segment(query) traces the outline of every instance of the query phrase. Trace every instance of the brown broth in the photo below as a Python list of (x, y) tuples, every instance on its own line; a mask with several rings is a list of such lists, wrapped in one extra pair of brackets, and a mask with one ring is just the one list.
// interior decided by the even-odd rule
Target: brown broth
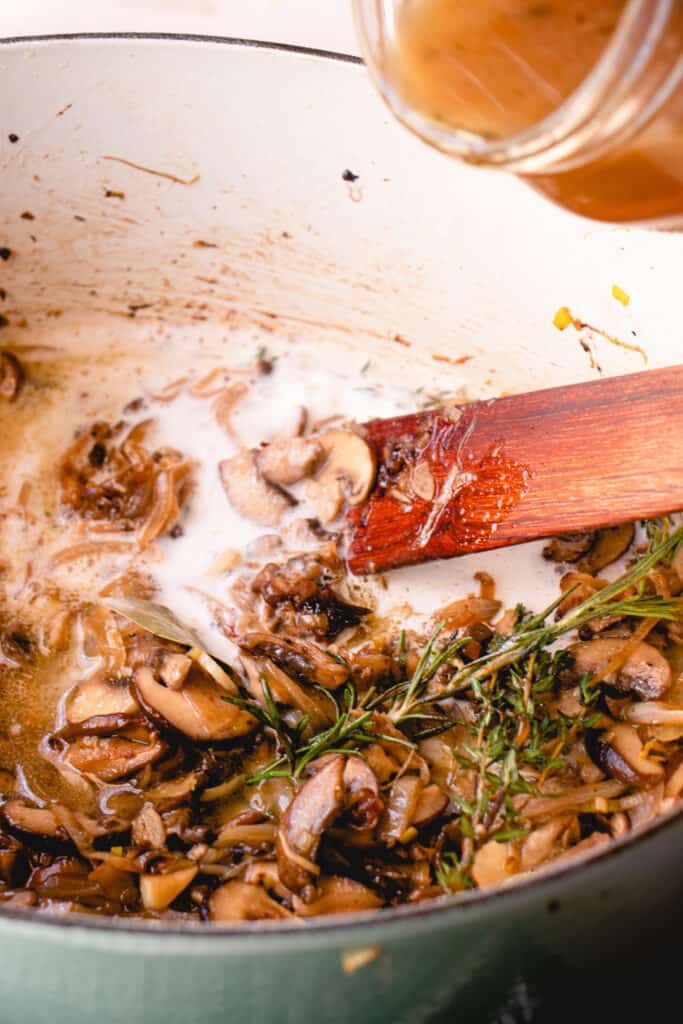
[(395, 63), (391, 70), (407, 103), (449, 126), (496, 138), (520, 132), (552, 113), (581, 83), (602, 54), (625, 6), (625, 0), (564, 0), (560, 3), (538, 2), (531, 0), (479, 0), (475, 4), (450, 0), (407, 0), (399, 14)]
[[(399, 13), (396, 45), (388, 56), (387, 70), (405, 104), (449, 128), (470, 131), (490, 139), (507, 137), (533, 126), (554, 112), (585, 79), (603, 53), (625, 7), (625, 0), (566, 0), (557, 3), (526, 0), (480, 0), (476, 5), (446, 0), (407, 0)], [(683, 95), (679, 89), (651, 122), (619, 151), (570, 171), (526, 177), (527, 182), (561, 206), (588, 217), (611, 222), (675, 221), (683, 211)], [(683, 42), (683, 12), (678, 10), (672, 19), (666, 46), (680, 49)]]

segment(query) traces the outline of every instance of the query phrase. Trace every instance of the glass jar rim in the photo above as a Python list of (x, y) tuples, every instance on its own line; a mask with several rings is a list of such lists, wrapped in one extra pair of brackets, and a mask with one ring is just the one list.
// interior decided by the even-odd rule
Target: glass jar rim
[[(506, 137), (493, 139), (461, 129), (448, 127), (407, 106), (384, 76), (373, 57), (363, 23), (362, 0), (353, 0), (354, 14), (365, 62), (383, 98), (399, 121), (439, 150), (473, 164), (497, 167), (523, 174), (563, 171), (585, 161), (588, 150), (592, 159), (607, 150), (627, 134), (631, 134), (647, 121), (683, 78), (683, 56), (679, 58), (659, 76), (648, 73), (648, 65), (665, 33), (678, 0), (629, 0), (601, 57), (580, 85), (551, 114), (524, 130)], [(638, 96), (638, 109), (634, 112), (633, 99)], [(628, 111), (624, 110), (626, 97), (631, 101)]]

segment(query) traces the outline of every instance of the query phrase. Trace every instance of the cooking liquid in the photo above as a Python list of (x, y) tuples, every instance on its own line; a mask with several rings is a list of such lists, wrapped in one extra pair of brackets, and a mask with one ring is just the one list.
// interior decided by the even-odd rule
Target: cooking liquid
[[(97, 600), (103, 587), (133, 569), (155, 581), (157, 599), (198, 632), (207, 648), (230, 662), (237, 656), (234, 647), (216, 628), (211, 600), (231, 609), (231, 587), (249, 563), (252, 573), (262, 562), (282, 559), (302, 545), (292, 537), (274, 551), (258, 553), (258, 543), (273, 530), (241, 517), (226, 499), (217, 470), (218, 462), (237, 453), (239, 441), (250, 448), (292, 430), (304, 405), (312, 424), (336, 415), (362, 421), (408, 413), (434, 391), (464, 397), (462, 372), (397, 352), (392, 357), (367, 359), (367, 352), (317, 339), (317, 345), (295, 345), (266, 336), (273, 372), (265, 374), (254, 371), (254, 354), (259, 344), (250, 333), (197, 341), (181, 329), (154, 336), (143, 331), (124, 347), (119, 326), (115, 335), (76, 331), (65, 322), (50, 335), (55, 354), (49, 362), (26, 362), (28, 384), (17, 403), (0, 403), (0, 677), (0, 796), (7, 778), (16, 777), (17, 793), (39, 804), (50, 799), (92, 814), (97, 795), (84, 778), (64, 773), (45, 736), (61, 725), (70, 689), (101, 671), (100, 657), (83, 657), (77, 628), (68, 649), (47, 657), (39, 654), (33, 638), (28, 666), (14, 665), (1, 644), (4, 629), (34, 638), (57, 610), (53, 598), (74, 609)], [(58, 511), (56, 466), (76, 434), (95, 420), (125, 421), (127, 428), (142, 420), (152, 420), (149, 447), (171, 446), (194, 462), (194, 490), (180, 521), (181, 536), (163, 538), (139, 553), (130, 535), (113, 532), (116, 540), (131, 543), (130, 549), (58, 564), (60, 552), (91, 537), (88, 525)], [(496, 594), (507, 608), (519, 600), (540, 609), (557, 594), (557, 574), (540, 556), (542, 542), (527, 545), (393, 572), (384, 577), (350, 580), (348, 597), (403, 625), (428, 621), (437, 608), (479, 589), (473, 573), (486, 571), (496, 579)], [(233, 412), (233, 437), (217, 419), (215, 401), (221, 386), (236, 381), (248, 384), (248, 391)], [(300, 487), (301, 504), (283, 522), (315, 514)], [(106, 787), (107, 801), (130, 792), (126, 780)], [(228, 549), (241, 555), (236, 569), (219, 568)], [(203, 379), (212, 382), (207, 394), (192, 394), (192, 386)], [(92, 531), (95, 541), (111, 535)]]
[[(626, 6), (625, 0), (562, 0), (556, 3), (527, 0), (405, 0), (398, 11), (394, 42), (386, 54), (386, 73), (404, 104), (447, 128), (468, 131), (489, 139), (504, 139), (534, 126), (553, 113), (580, 86), (602, 56)], [(563, 207), (595, 219), (614, 222), (662, 221), (683, 216), (683, 88), (679, 88), (645, 128), (614, 153), (565, 172), (527, 176), (527, 182)], [(683, 5), (677, 4), (666, 43), (667, 53), (683, 51)]]

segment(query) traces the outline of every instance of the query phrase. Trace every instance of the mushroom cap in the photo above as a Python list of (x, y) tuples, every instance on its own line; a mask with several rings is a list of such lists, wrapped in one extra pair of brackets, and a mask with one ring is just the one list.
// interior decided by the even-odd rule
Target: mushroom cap
[(317, 504), (320, 518), (323, 523), (328, 523), (335, 519), (344, 504), (355, 506), (361, 504), (366, 500), (375, 481), (377, 470), (377, 461), (374, 451), (360, 434), (348, 429), (334, 429), (326, 432), (318, 438), (324, 452), (320, 468), (309, 485), (308, 494)]
[(258, 724), (252, 716), (224, 700), (224, 691), (211, 679), (196, 671), (191, 672), (181, 690), (173, 690), (161, 684), (148, 667), (141, 667), (135, 673), (134, 692), (146, 714), (155, 724), (172, 728), (196, 741), (205, 742), (229, 740), (249, 733)]
[[(671, 668), (666, 658), (653, 646), (642, 641), (630, 654), (616, 672), (613, 684), (622, 692), (632, 692), (642, 699), (651, 700), (660, 698), (671, 686), (672, 678)], [(593, 676), (604, 670), (609, 663), (628, 643), (627, 639), (607, 638), (598, 638), (589, 641), (572, 644), (568, 649), (574, 660), (574, 669), (580, 675), (589, 673)]]
[(279, 524), (284, 513), (296, 503), (293, 498), (277, 486), (267, 481), (259, 471), (256, 452), (247, 450), (221, 462), (218, 467), (221, 481), (228, 501), (238, 513), (248, 519), (265, 526), (275, 526)]

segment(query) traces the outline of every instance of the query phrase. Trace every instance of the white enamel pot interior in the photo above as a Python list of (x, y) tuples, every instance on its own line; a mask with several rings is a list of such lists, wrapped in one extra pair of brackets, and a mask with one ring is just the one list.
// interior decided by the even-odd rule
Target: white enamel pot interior
[[(472, 397), (591, 379), (596, 375), (636, 371), (645, 366), (641, 354), (589, 333), (559, 332), (551, 322), (558, 307), (645, 351), (651, 368), (681, 361), (680, 288), (683, 242), (680, 236), (624, 230), (583, 222), (549, 206), (515, 180), (463, 168), (432, 152), (392, 122), (357, 63), (347, 58), (230, 41), (120, 37), (5, 41), (0, 47), (0, 245), (11, 252), (0, 264), (1, 311), (12, 321), (0, 340), (45, 343), (56, 330), (108, 348), (171, 326), (186, 330), (188, 347), (209, 333), (248, 329), (257, 343), (266, 331), (282, 332), (302, 346), (330, 337), (378, 360), (402, 358), (408, 373), (412, 361), (469, 356), (458, 371)], [(661, 935), (683, 892), (679, 866), (683, 821), (676, 816), (588, 864), (551, 872), (498, 893), (469, 896), (456, 905), (405, 908), (374, 917), (284, 928), (200, 929), (111, 925), (96, 918), (58, 920), (0, 911), (0, 985), (3, 1021), (116, 1022), (143, 1018), (147, 1023), (239, 1021), (427, 1021), (456, 1006), (468, 1021), (487, 1011), (521, 978), (532, 989), (537, 975), (555, 966), (575, 977), (591, 963), (638, 960), (650, 926)], [(343, 970), (347, 952), (373, 950), (356, 974)], [(643, 914), (641, 882), (657, 877)], [(628, 307), (611, 297), (613, 283), (632, 296)], [(615, 443), (637, 444), (637, 438), (621, 438), (615, 423)]]

